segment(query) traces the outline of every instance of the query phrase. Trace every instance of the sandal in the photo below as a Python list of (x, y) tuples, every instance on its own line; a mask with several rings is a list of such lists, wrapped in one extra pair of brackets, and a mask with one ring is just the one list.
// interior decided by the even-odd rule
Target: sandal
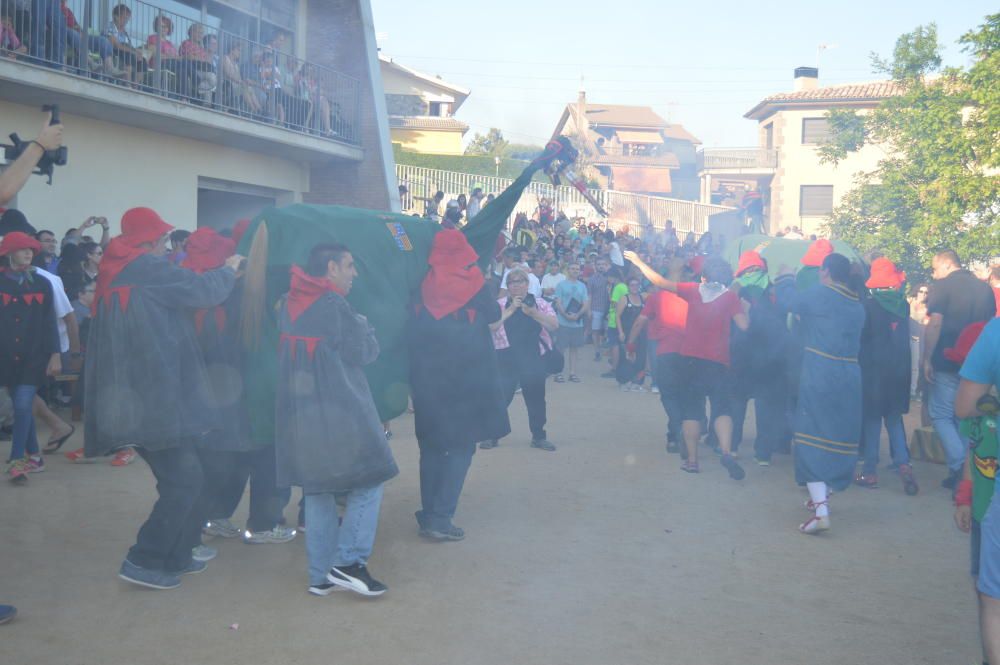
[(46, 454), (51, 454), (56, 453), (75, 432), (75, 426), (70, 425), (70, 431), (62, 437), (58, 439), (48, 441), (42, 452)]
[(581, 380), (578, 376), (574, 374), (570, 374), (569, 377), (569, 381), (575, 383), (579, 383), (582, 381)]
[(562, 374), (558, 374), (554, 376), (554, 382), (559, 383), (564, 383), (565, 379), (563, 375)]

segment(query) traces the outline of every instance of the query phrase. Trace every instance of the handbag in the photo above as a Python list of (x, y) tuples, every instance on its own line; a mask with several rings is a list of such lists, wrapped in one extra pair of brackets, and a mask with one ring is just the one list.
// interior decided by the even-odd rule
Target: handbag
[(542, 363), (547, 375), (553, 375), (562, 373), (565, 362), (562, 352), (552, 346), (547, 345), (545, 341), (540, 339), (541, 344), (544, 350), (542, 354)]

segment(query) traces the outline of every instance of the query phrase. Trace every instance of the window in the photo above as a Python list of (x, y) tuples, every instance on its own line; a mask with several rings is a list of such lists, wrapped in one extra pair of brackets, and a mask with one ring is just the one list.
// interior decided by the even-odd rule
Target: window
[(800, 188), (800, 208), (799, 212), (800, 216), (823, 216), (830, 215), (833, 211), (833, 185), (802, 185)]
[(805, 118), (802, 122), (802, 145), (815, 145), (824, 143), (830, 138), (830, 129), (828, 119), (824, 118)]

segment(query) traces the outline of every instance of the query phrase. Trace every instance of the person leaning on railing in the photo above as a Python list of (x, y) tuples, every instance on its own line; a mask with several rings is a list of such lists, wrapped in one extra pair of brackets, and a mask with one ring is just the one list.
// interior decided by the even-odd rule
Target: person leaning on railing
[[(188, 73), (182, 84), (182, 92), (186, 92), (189, 96), (201, 98), (204, 102), (211, 102), (212, 96), (217, 86), (217, 78), (212, 54), (202, 45), (205, 38), (204, 28), (201, 24), (195, 23), (190, 26), (188, 32), (189, 38), (182, 43), (178, 53), (185, 62)], [(186, 86), (191, 90), (185, 90)]]
[(104, 73), (111, 76), (119, 77), (123, 75), (124, 71), (115, 67), (113, 56), (113, 48), (109, 40), (101, 35), (91, 35), (86, 33), (67, 4), (65, 0), (61, 0), (61, 10), (67, 24), (67, 40), (69, 47), (75, 51), (77, 68), (83, 73), (89, 72), (89, 66), (88, 62), (89, 52), (95, 52), (99, 54)]
[(263, 109), (263, 104), (255, 93), (250, 81), (244, 79), (239, 66), (241, 59), (242, 51), (241, 44), (234, 40), (229, 44), (228, 49), (221, 58), (219, 70), (222, 82), (222, 104), (229, 108), (246, 110), (255, 115), (259, 115)]
[(124, 71), (125, 78), (134, 84), (139, 83), (143, 74), (147, 71), (148, 67), (142, 51), (135, 46), (126, 27), (131, 17), (132, 12), (129, 7), (123, 4), (119, 4), (112, 9), (112, 19), (105, 30), (104, 35), (112, 45), (114, 57)]
[(27, 47), (23, 44), (16, 31), (14, 25), (14, 19), (6, 11), (0, 17), (0, 54), (16, 60), (19, 55), (27, 55)]

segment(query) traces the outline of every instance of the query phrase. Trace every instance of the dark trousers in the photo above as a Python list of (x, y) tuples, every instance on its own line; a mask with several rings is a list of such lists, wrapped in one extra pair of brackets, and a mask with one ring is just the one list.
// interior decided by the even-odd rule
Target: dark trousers
[(446, 530), (451, 524), (475, 449), (475, 442), (457, 449), (449, 449), (423, 445), (420, 450), (419, 470), (422, 510), (418, 513), (417, 518), (421, 528), (436, 530)]
[(228, 519), (232, 517), (242, 498), (248, 479), (250, 483), (249, 515), (246, 529), (256, 532), (272, 530), (278, 523), (290, 497), (290, 488), (276, 488), (275, 455), (274, 445), (255, 450), (244, 452), (216, 451), (202, 451), (202, 457), (205, 475), (206, 511), (207, 519)]
[(148, 464), (157, 482), (158, 498), (148, 518), (139, 530), (135, 545), (128, 551), (128, 559), (134, 564), (147, 569), (173, 571), (184, 570), (191, 562), (193, 548), (200, 544), (201, 529), (206, 517), (199, 508), (203, 505), (201, 494), (204, 484), (204, 476), (199, 453), (193, 443), (182, 446), (153, 452), (138, 447), (137, 452)]
[(667, 439), (671, 442), (682, 443), (681, 426), (682, 420), (679, 402), (677, 396), (678, 391), (682, 389), (677, 383), (675, 372), (676, 361), (679, 356), (675, 354), (664, 354), (656, 356), (653, 369), (657, 385), (660, 391), (659, 395), (661, 403), (668, 418)]
[(529, 425), (533, 440), (545, 439), (546, 412), (545, 389), (546, 376), (541, 368), (541, 361), (540, 357), (534, 362), (519, 361), (511, 349), (505, 349), (498, 352), (498, 356), (501, 385), (504, 397), (509, 407), (520, 384), (522, 395), (528, 413)]
[(769, 460), (774, 452), (782, 451), (787, 445), (787, 424), (785, 410), (788, 397), (783, 374), (772, 380), (762, 380), (749, 384), (737, 384), (733, 407), (733, 427), (732, 450), (737, 450), (743, 437), (743, 430), (749, 399), (754, 398), (755, 418), (757, 434), (754, 444), (754, 453), (758, 459)]

